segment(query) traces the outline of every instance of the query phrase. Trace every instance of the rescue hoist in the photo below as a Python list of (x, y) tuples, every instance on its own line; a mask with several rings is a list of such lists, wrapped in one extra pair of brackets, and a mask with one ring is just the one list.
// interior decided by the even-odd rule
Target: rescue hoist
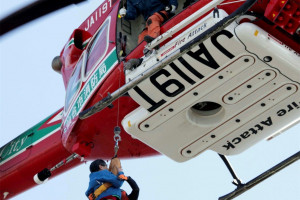
[(119, 145), (118, 144), (120, 140), (121, 142), (121, 135), (120, 137), (121, 129), (119, 126), (116, 126), (114, 129), (114, 139), (115, 143), (114, 150), (114, 156), (113, 158), (117, 157), (117, 154), (119, 149)]

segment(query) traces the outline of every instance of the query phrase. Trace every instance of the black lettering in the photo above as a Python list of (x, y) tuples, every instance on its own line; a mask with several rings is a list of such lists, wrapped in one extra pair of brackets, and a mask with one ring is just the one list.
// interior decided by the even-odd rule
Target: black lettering
[(227, 150), (231, 148), (235, 148), (235, 146), (231, 143), (228, 141), (227, 140), (227, 145), (223, 145), (224, 148), (225, 146), (226, 150)]
[(263, 126), (262, 126), (258, 124), (254, 126), (258, 128), (258, 130), (263, 130)]
[(200, 79), (204, 78), (205, 77), (196, 70), (188, 63), (181, 57), (178, 58), (178, 59), (181, 64), (188, 70), (193, 74), (199, 78)]
[(248, 138), (250, 135), (248, 131), (244, 132), (243, 134), (239, 135), (244, 139)]
[[(210, 54), (207, 49), (203, 43), (202, 43), (200, 44), (199, 45), (200, 49), (195, 52), (189, 51), (186, 53), (190, 56), (196, 60), (211, 68), (216, 69), (220, 67), (214, 59)], [(207, 59), (202, 58), (201, 56), (203, 53), (206, 58)]]
[(231, 32), (224, 30), (222, 30), (211, 37), (211, 41), (217, 49), (218, 49), (225, 55), (229, 58), (231, 59), (235, 57), (235, 56), (225, 49), (217, 40), (217, 39), (220, 35), (224, 35), (228, 37), (229, 39), (233, 37), (233, 34)]
[[(231, 141), (235, 144), (236, 144), (240, 143), (242, 139), (238, 137), (236, 138), (235, 138)], [(236, 141), (236, 142), (235, 143), (235, 141)]]
[(291, 105), (290, 105), (288, 105), (287, 108), (288, 108), (288, 112), (289, 112), (294, 109), (293, 108)]
[(277, 114), (279, 116), (284, 116), (286, 114), (286, 110), (284, 109), (282, 109), (278, 111)]
[(156, 102), (147, 95), (137, 86), (133, 88), (140, 96), (150, 104), (151, 104), (151, 107), (147, 109), (150, 112), (154, 111), (156, 109), (165, 103), (167, 102), (163, 99), (158, 102)]
[(193, 80), (184, 73), (172, 62), (169, 64), (173, 70), (185, 80), (192, 85), (195, 84), (195, 81)]
[(261, 124), (269, 126), (273, 125), (272, 124), (272, 122), (271, 117), (267, 117), (269, 118), (265, 121), (261, 121)]
[(251, 134), (257, 134), (257, 132), (254, 128), (250, 128), (249, 131), (251, 131)]
[(292, 103), (295, 107), (295, 108), (299, 109), (299, 107), (297, 103), (293, 102)]
[[(150, 77), (150, 79), (151, 83), (155, 86), (163, 93), (167, 96), (169, 97), (173, 97), (177, 95), (183, 91), (184, 91), (185, 88), (184, 85), (177, 80), (175, 79), (170, 79), (165, 82), (166, 83), (161, 84), (157, 82), (157, 78), (162, 75), (168, 77), (171, 75), (167, 70), (163, 69), (158, 72)], [(176, 85), (178, 87), (175, 91), (171, 92), (167, 90), (167, 86), (168, 87), (172, 85)]]

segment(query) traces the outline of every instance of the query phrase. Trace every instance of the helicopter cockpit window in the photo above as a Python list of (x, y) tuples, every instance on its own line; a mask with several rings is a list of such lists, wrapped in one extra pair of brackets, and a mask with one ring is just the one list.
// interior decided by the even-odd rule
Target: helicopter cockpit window
[(79, 88), (81, 84), (81, 69), (83, 58), (85, 56), (81, 56), (81, 57), (77, 63), (75, 68), (69, 81), (68, 84), (66, 92), (65, 107), (64, 106), (65, 111), (67, 110), (70, 105), (71, 101), (79, 89)]
[(106, 52), (108, 47), (109, 33), (108, 34), (109, 26), (109, 21), (111, 20), (106, 20), (102, 26), (98, 31), (98, 32), (91, 42), (90, 46), (89, 46), (87, 51), (88, 55), (87, 63), (86, 64), (85, 75), (87, 76), (91, 70), (92, 69), (93, 69), (95, 65), (97, 65), (99, 61), (101, 61)]

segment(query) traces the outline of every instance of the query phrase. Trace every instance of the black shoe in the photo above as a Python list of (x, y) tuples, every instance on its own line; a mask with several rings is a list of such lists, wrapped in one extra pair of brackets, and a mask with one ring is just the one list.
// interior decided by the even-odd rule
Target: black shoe
[(155, 38), (152, 37), (148, 35), (147, 34), (144, 38), (144, 39), (148, 44), (152, 42)]

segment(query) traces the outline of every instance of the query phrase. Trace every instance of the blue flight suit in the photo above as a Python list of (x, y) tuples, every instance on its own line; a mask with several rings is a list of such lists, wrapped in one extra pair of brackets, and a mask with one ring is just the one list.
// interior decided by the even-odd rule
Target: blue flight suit
[[(125, 17), (126, 20), (133, 20), (141, 14), (142, 14), (145, 20), (145, 21), (152, 15), (156, 12), (160, 11), (165, 10), (166, 5), (160, 0), (127, 0), (127, 11)], [(178, 3), (177, 0), (169, 0), (169, 4), (178, 7)]]
[(98, 200), (99, 200), (104, 197), (111, 196), (115, 196), (121, 199), (121, 191), (120, 187), (121, 187), (124, 181), (117, 178), (119, 177), (116, 177), (120, 175), (120, 174), (124, 174), (123, 172), (119, 172), (117, 176), (113, 174), (113, 173), (108, 170), (99, 170), (101, 171), (93, 172), (89, 175), (90, 180), (88, 188), (85, 194), (87, 197), (93, 192), (101, 185), (105, 182), (111, 183), (113, 185), (110, 187), (102, 193), (95, 199)]

